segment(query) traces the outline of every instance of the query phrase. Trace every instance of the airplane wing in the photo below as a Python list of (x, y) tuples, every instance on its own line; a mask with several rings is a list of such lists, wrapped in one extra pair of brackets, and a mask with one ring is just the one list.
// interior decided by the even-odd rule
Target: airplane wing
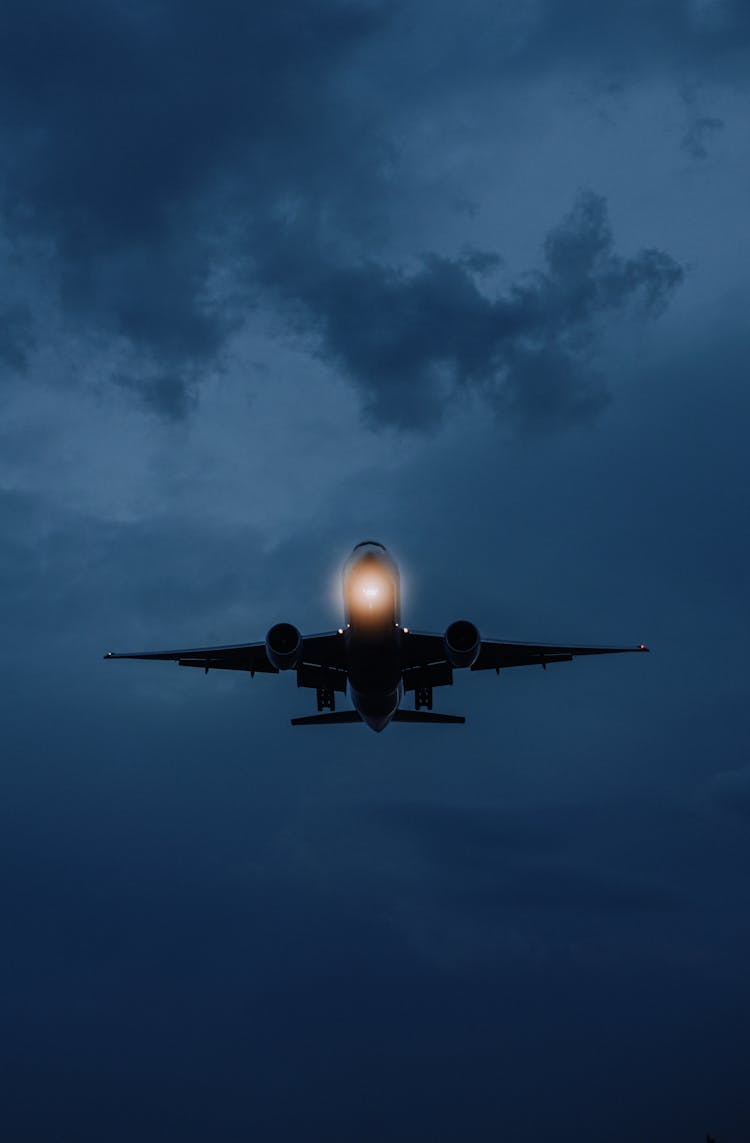
[(205, 670), (214, 669), (225, 669), (257, 672), (278, 673), (267, 659), (264, 642), (257, 643), (160, 651), (126, 652), (108, 652), (103, 658), (108, 659), (129, 659), (175, 661), (182, 666), (200, 667)]
[(639, 652), (645, 652), (649, 649), (644, 645), (621, 647), (575, 646), (482, 640), (478, 657), (471, 670), (498, 669), (528, 665), (541, 665), (546, 668), (547, 663), (570, 661), (575, 657), (582, 656)]
[[(176, 661), (179, 665), (203, 668), (206, 672), (211, 669), (223, 669), (255, 672), (278, 673), (277, 668), (270, 663), (266, 655), (265, 641), (251, 643), (213, 647), (157, 651), (135, 652), (107, 652), (104, 659), (126, 659)], [(330, 668), (340, 668), (344, 665), (342, 661), (342, 640), (336, 631), (303, 638), (303, 665)]]
[[(548, 663), (569, 661), (579, 656), (636, 652), (645, 652), (649, 649), (643, 645), (621, 647), (577, 646), (500, 641), (482, 639), (480, 645), (479, 655), (470, 670), (500, 669), (528, 665), (541, 665), (545, 668)], [(442, 635), (409, 631), (403, 638), (405, 665), (409, 667), (420, 667), (447, 661)]]

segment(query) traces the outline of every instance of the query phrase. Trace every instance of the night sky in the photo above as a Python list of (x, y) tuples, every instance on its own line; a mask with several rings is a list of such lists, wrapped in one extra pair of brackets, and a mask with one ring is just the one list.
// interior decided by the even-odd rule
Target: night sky
[[(13, 1143), (315, 1142), (328, 1143), (625, 1143), (750, 1140), (750, 763), (748, 757), (750, 123), (750, 7), (745, 0), (281, 0), (4, 2), (0, 51), (0, 600), (2, 739), (0, 774), (0, 1135)], [(352, 545), (371, 536), (387, 544), (403, 567), (405, 624), (430, 631), (470, 617), (488, 638), (651, 645), (652, 654), (457, 677), (435, 708), (468, 716), (466, 727), (291, 729), (316, 703), (292, 678), (184, 671), (171, 664), (103, 663), (104, 651), (256, 641), (279, 619), (313, 633), (339, 626), (338, 572)]]

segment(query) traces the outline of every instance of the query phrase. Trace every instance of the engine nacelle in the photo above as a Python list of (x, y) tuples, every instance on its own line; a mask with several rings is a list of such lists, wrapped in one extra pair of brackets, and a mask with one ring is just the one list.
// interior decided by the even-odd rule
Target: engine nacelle
[(444, 634), (444, 645), (447, 659), (454, 668), (462, 668), (471, 667), (475, 662), (479, 654), (481, 640), (479, 631), (474, 624), (466, 620), (457, 620), (450, 624)]
[(295, 668), (302, 660), (302, 636), (300, 631), (292, 624), (282, 622), (276, 624), (269, 629), (265, 642), (266, 653), (271, 664), (279, 670), (287, 670)]

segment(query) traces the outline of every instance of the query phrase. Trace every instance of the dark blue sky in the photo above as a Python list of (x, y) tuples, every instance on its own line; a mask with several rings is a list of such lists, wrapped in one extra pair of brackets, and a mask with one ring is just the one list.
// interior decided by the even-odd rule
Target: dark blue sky
[[(2, 1136), (15, 1141), (192, 1141), (579, 1141), (750, 1139), (749, 889), (747, 356), (750, 10), (741, 0), (488, 2), (403, 2), (23, 3), (7, 0), (0, 51), (0, 243), (0, 613), (3, 726), (0, 792)], [(102, 663), (104, 649), (254, 640), (279, 618), (313, 631), (337, 625), (336, 574), (353, 543), (371, 535), (388, 544), (403, 566), (406, 623), (434, 630), (465, 614), (488, 636), (578, 642), (649, 642), (653, 655), (464, 679), (438, 697), (440, 708), (467, 714), (466, 728), (291, 730), (288, 719), (311, 705), (290, 679), (208, 676), (163, 665)]]

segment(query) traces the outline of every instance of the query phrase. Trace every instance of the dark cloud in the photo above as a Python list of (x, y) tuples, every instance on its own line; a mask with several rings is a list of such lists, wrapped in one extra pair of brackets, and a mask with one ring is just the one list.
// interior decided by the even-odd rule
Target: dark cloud
[(661, 313), (684, 273), (672, 256), (657, 250), (643, 250), (630, 259), (616, 253), (604, 198), (589, 191), (581, 194), (570, 213), (544, 239), (544, 269), (512, 283), (503, 294), (489, 295), (476, 277), (499, 262), (493, 251), (453, 259), (429, 254), (414, 273), (373, 261), (338, 266), (305, 248), (305, 272), (296, 273), (270, 256), (263, 270), (268, 284), (302, 305), (311, 325), (320, 335), (323, 352), (360, 385), (369, 415), (377, 422), (424, 428), (440, 420), (468, 387), (484, 392), (497, 407), (527, 425), (560, 425), (591, 416), (607, 402), (607, 386), (590, 367), (602, 321), (609, 314), (632, 306), (645, 318)]
[[(332, 0), (312, 10), (296, 0), (265, 8), (224, 0), (209, 11), (201, 3), (122, 6), (118, 3), (84, 4), (65, 9), (43, 0), (32, 8), (13, 2), (6, 8), (0, 58), (0, 82), (5, 170), (1, 201), (8, 237), (34, 261), (39, 281), (52, 281), (67, 319), (89, 336), (119, 336), (140, 356), (142, 368), (133, 385), (146, 391), (155, 376), (153, 403), (171, 413), (188, 406), (187, 396), (174, 394), (174, 381), (215, 367), (228, 335), (246, 315), (248, 297), (234, 298), (215, 283), (231, 266), (234, 254), (227, 246), (227, 218), (247, 220), (301, 186), (311, 195), (340, 162), (349, 120), (343, 105), (331, 116), (338, 73), (386, 17), (381, 6)], [(169, 375), (171, 396), (165, 400), (162, 376)]]
[[(209, 12), (199, 4), (124, 7), (114, 2), (62, 10), (52, 3), (9, 7), (0, 59), (7, 173), (1, 197), (7, 233), (21, 245), (35, 241), (37, 273), (55, 282), (66, 319), (87, 336), (123, 343), (136, 360), (114, 377), (168, 417), (185, 416), (202, 376), (220, 366), (227, 341), (270, 288), (295, 303), (321, 338), (321, 351), (359, 385), (372, 420), (420, 428), (435, 423), (466, 386), (485, 392), (499, 411), (529, 425), (561, 425), (590, 417), (607, 402), (607, 387), (592, 363), (598, 319), (637, 300), (648, 315), (663, 307), (682, 273), (672, 257), (652, 249), (627, 260), (615, 253), (603, 200), (588, 192), (544, 244), (545, 269), (493, 294), (482, 283), (499, 265), (498, 253), (471, 247), (455, 259), (431, 253), (412, 271), (369, 255), (397, 183), (386, 174), (396, 152), (386, 124), (387, 97), (377, 97), (377, 75), (399, 24), (395, 6), (329, 1), (314, 13), (296, 0), (266, 10), (224, 0)], [(525, 52), (555, 33), (563, 9), (550, 3), (532, 24)], [(367, 99), (347, 98), (358, 59)], [(8, 340), (6, 355), (16, 367), (22, 363), (22, 342)], [(586, 7), (588, 36), (604, 18)]]
[(263, 165), (291, 174), (297, 161), (309, 155), (308, 130), (318, 139), (335, 136), (331, 124), (315, 121), (332, 96), (330, 75), (382, 21), (379, 6), (329, 0), (313, 16), (304, 4), (289, 0), (270, 9), (223, 0), (208, 13), (200, 3), (124, 6), (118, 3), (84, 4), (65, 10), (44, 0), (32, 10), (15, 2), (8, 5), (1, 63), (6, 128), (12, 135), (16, 155), (5, 191), (5, 203), (15, 219), (48, 227), (66, 254), (88, 260), (144, 242), (168, 238), (173, 223), (183, 221), (194, 199), (232, 169), (249, 176), (243, 186), (251, 204), (269, 176)]
[(174, 374), (165, 374), (154, 377), (132, 376), (125, 374), (114, 374), (112, 380), (124, 389), (138, 395), (145, 407), (172, 420), (183, 420), (194, 407), (195, 398), (189, 387), (187, 377)]
[[(745, 17), (736, 3), (509, 3), (275, 4), (9, 2), (1, 46), (3, 304), (14, 308), (0, 334), (8, 371), (0, 428), (0, 694), (0, 906), (5, 923), (0, 972), (5, 1135), (15, 1141), (154, 1139), (498, 1140), (690, 1138), (709, 1120), (718, 1139), (747, 1139), (748, 984), (746, 703), (742, 632), (747, 626), (747, 268), (738, 247), (745, 201), (742, 154), (721, 148), (701, 179), (672, 147), (676, 93), (694, 81), (699, 118), (720, 107), (730, 135), (733, 99), (713, 92), (712, 79), (747, 90)], [(351, 544), (369, 534), (390, 544), (405, 570), (405, 621), (436, 630), (465, 612), (498, 637), (652, 641), (655, 653), (504, 676), (466, 675), (436, 705), (468, 715), (466, 727), (293, 731), (287, 719), (316, 705), (295, 679), (101, 661), (104, 650), (257, 640), (276, 618), (321, 631), (341, 621), (333, 577)], [(470, 396), (480, 407), (438, 436), (393, 448), (393, 436), (356, 425), (356, 402), (336, 384), (320, 398), (333, 364), (355, 384), (375, 423), (429, 424)], [(612, 391), (619, 399), (586, 439), (498, 440), (488, 412), (533, 426), (591, 418)], [(617, 83), (618, 112), (603, 125), (579, 95)], [(668, 320), (643, 331), (671, 300), (682, 273), (665, 249), (694, 267)], [(607, 201), (587, 191), (557, 227), (580, 185), (606, 189)], [(145, 417), (125, 406), (129, 394), (160, 415)], [(241, 387), (253, 362), (254, 399)]]
[(485, 0), (476, 0), (468, 5), (460, 32), (451, 21), (449, 4), (440, 5), (436, 25), (446, 31), (444, 51), (456, 59), (460, 52), (468, 53), (474, 75), (482, 75), (499, 67), (515, 81), (544, 72), (566, 72), (581, 81), (607, 87), (651, 74), (670, 75), (678, 82), (686, 73), (722, 81), (730, 76), (744, 82), (750, 42), (750, 16), (744, 0), (659, 0), (634, 4), (627, 0), (616, 0), (604, 8), (592, 0), (542, 0), (521, 13), (510, 4), (494, 5), (491, 11)]

